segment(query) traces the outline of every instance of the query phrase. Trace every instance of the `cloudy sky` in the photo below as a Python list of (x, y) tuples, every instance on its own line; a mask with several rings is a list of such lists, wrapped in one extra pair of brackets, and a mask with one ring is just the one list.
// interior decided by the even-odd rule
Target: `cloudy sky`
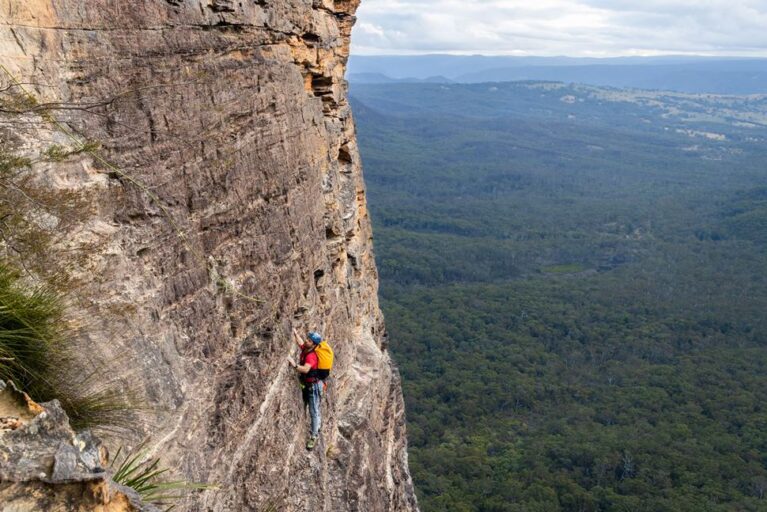
[(352, 40), (354, 53), (359, 54), (465, 53), (524, 55), (543, 55), (598, 56), (680, 54), (767, 56), (767, 0), (362, 0)]

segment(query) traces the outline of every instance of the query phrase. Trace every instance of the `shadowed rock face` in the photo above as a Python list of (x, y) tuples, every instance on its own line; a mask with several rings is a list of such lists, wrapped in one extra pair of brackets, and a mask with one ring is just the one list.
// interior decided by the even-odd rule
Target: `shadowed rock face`
[[(191, 511), (279, 510), (404, 511), (417, 509), (407, 464), (403, 405), (398, 377), (386, 350), (383, 320), (377, 304), (377, 280), (360, 163), (343, 77), (357, 0), (12, 0), (0, 3), (0, 16), (10, 24), (0, 27), (0, 62), (41, 102), (66, 102), (66, 108), (21, 115), (12, 133), (2, 133), (20, 152), (36, 156), (53, 143), (71, 145), (71, 134), (99, 143), (101, 151), (33, 165), (38, 180), (56, 189), (79, 191), (89, 202), (88, 220), (69, 233), (61, 261), (79, 254), (71, 273), (79, 281), (76, 306), (88, 319), (82, 359), (105, 367), (144, 395), (152, 410), (137, 419), (137, 428), (150, 437), (151, 451), (186, 479), (220, 484), (219, 488), (196, 494), (179, 508)], [(295, 376), (284, 359), (297, 351), (289, 338), (290, 328), (321, 330), (333, 344), (337, 359), (324, 408), (322, 440), (312, 453), (304, 449), (308, 426)]]

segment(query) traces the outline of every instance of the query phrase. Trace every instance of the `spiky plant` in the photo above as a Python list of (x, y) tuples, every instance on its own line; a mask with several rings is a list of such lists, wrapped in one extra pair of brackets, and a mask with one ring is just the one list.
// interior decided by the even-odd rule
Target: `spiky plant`
[[(126, 454), (116, 468), (112, 478), (117, 483), (131, 488), (139, 494), (143, 501), (159, 506), (169, 506), (168, 511), (174, 507), (173, 503), (184, 498), (190, 491), (215, 488), (215, 486), (199, 483), (193, 483), (182, 480), (167, 481), (164, 478), (170, 469), (160, 467), (160, 460), (156, 458), (147, 458), (145, 450), (132, 454)], [(113, 465), (120, 459), (122, 448), (120, 448), (114, 458)]]
[(0, 260), (0, 379), (12, 381), (37, 401), (42, 402), (58, 398), (70, 418), (74, 428), (95, 427), (129, 428), (132, 421), (131, 412), (135, 407), (132, 393), (124, 391), (117, 383), (98, 371), (84, 372), (73, 355), (77, 349), (75, 336), (69, 332), (63, 319), (63, 299), (60, 293), (45, 285), (31, 285), (23, 281), (20, 273)]
[(45, 399), (50, 392), (53, 385), (49, 378), (57, 347), (61, 344), (62, 334), (60, 328), (61, 308), (59, 295), (43, 285), (23, 290), (19, 285), (20, 276), (18, 272), (0, 262), (0, 379), (11, 380), (34, 397)]

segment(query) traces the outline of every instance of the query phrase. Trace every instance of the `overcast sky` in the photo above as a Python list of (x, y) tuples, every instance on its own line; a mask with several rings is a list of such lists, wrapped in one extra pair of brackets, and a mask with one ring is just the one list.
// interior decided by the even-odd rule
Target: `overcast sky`
[(354, 54), (463, 53), (526, 55), (543, 55), (598, 56), (681, 54), (767, 56), (767, 0), (362, 0), (352, 40)]

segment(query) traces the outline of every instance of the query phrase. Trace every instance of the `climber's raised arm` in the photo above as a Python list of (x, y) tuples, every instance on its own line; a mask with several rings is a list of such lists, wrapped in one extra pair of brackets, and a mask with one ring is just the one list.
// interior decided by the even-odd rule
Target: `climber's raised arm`
[(303, 338), (301, 336), (294, 327), (292, 330), (293, 338), (296, 343), (299, 347), (303, 348), (304, 342)]

